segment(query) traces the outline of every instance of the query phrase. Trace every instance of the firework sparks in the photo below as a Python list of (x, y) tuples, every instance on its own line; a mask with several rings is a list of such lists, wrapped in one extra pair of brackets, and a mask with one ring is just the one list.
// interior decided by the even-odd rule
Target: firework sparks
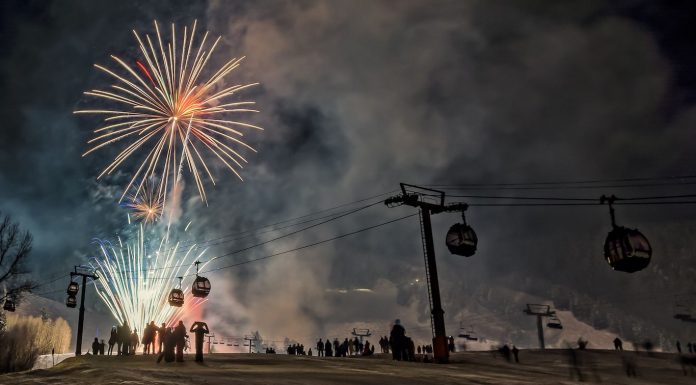
[(135, 220), (145, 224), (156, 222), (161, 217), (163, 209), (163, 200), (161, 195), (155, 185), (154, 178), (149, 178), (149, 181), (144, 184), (139, 194), (135, 193), (128, 196), (123, 206), (132, 211), (132, 215)]
[[(98, 178), (113, 172), (129, 158), (139, 158), (139, 166), (124, 190), (120, 202), (138, 178), (146, 179), (156, 174), (162, 176), (156, 192), (166, 201), (169, 183), (179, 181), (185, 163), (195, 182), (201, 199), (205, 202), (204, 175), (215, 185), (215, 180), (204, 155), (211, 154), (218, 159), (241, 180), (239, 171), (247, 161), (238, 151), (242, 147), (255, 152), (253, 148), (243, 141), (241, 129), (262, 129), (258, 126), (228, 118), (234, 113), (259, 112), (253, 108), (255, 102), (232, 99), (240, 92), (257, 84), (222, 85), (223, 80), (242, 63), (243, 57), (229, 60), (207, 78), (203, 79), (206, 66), (219, 42), (220, 36), (209, 46), (207, 31), (200, 40), (196, 38), (196, 21), (190, 30), (184, 27), (182, 39), (178, 43), (174, 23), (171, 27), (171, 40), (164, 44), (158, 23), (154, 22), (156, 37), (134, 33), (143, 61), (136, 60), (134, 66), (112, 55), (122, 74), (101, 65), (94, 66), (117, 80), (110, 89), (87, 91), (86, 95), (109, 101), (119, 106), (112, 109), (94, 109), (74, 111), (80, 114), (93, 114), (104, 116), (104, 126), (94, 130), (95, 136), (87, 142), (93, 146), (83, 156), (115, 143), (125, 143), (115, 159), (99, 174)], [(141, 194), (142, 182), (135, 187), (135, 197)]]
[[(187, 285), (191, 285), (193, 261), (201, 257), (205, 252), (193, 254), (194, 247), (189, 247), (182, 258), (175, 257), (180, 252), (178, 244), (171, 248), (155, 251), (150, 254), (145, 243), (144, 231), (141, 225), (136, 240), (130, 243), (123, 244), (120, 239), (118, 248), (105, 241), (98, 241), (101, 257), (93, 259), (92, 266), (102, 279), (95, 281), (98, 295), (119, 323), (127, 321), (129, 325), (140, 330), (152, 320), (158, 325), (162, 323), (172, 324), (179, 320), (185, 313), (201, 305), (208, 300), (193, 297)], [(168, 294), (179, 276), (185, 276), (182, 288), (186, 297), (186, 306), (181, 308), (172, 307), (168, 303)]]

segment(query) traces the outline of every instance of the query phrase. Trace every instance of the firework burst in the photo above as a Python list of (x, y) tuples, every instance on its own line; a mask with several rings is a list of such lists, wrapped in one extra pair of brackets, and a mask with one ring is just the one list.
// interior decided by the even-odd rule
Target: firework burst
[(142, 188), (139, 194), (137, 192), (128, 196), (126, 202), (122, 205), (130, 210), (134, 219), (139, 222), (146, 224), (152, 223), (156, 221), (161, 217), (163, 209), (163, 199), (155, 185), (154, 178), (149, 178), (149, 181), (142, 185)]
[[(129, 325), (140, 330), (152, 320), (158, 325), (162, 323), (172, 324), (179, 320), (185, 313), (203, 304), (207, 300), (191, 296), (188, 286), (192, 281), (192, 271), (193, 261), (202, 256), (205, 252), (193, 253), (194, 246), (181, 251), (178, 244), (173, 247), (161, 250), (149, 251), (145, 241), (143, 226), (140, 226), (137, 238), (133, 241), (124, 243), (119, 239), (119, 246), (114, 246), (108, 242), (97, 240), (101, 256), (93, 259), (91, 265), (102, 279), (95, 281), (98, 295), (119, 323), (127, 321)], [(187, 306), (180, 308), (171, 307), (168, 303), (168, 293), (179, 276), (185, 277), (182, 289), (185, 293)], [(175, 256), (182, 251), (186, 251), (183, 257)]]
[(253, 101), (240, 101), (234, 98), (241, 91), (259, 83), (223, 85), (223, 80), (242, 63), (243, 57), (231, 59), (205, 78), (204, 73), (220, 37), (210, 45), (207, 31), (199, 40), (196, 36), (196, 21), (190, 30), (186, 26), (178, 42), (175, 25), (171, 26), (170, 42), (163, 42), (158, 22), (154, 22), (156, 34), (152, 39), (148, 34), (143, 37), (133, 30), (142, 57), (130, 64), (117, 56), (110, 56), (117, 63), (117, 71), (98, 64), (94, 66), (112, 77), (116, 82), (108, 89), (87, 91), (86, 95), (114, 103), (117, 107), (109, 109), (91, 109), (74, 111), (79, 114), (96, 114), (104, 117), (104, 126), (94, 130), (94, 137), (87, 142), (93, 146), (83, 156), (110, 145), (123, 144), (119, 153), (97, 178), (116, 171), (127, 159), (138, 158), (138, 166), (120, 199), (134, 186), (136, 198), (142, 192), (143, 184), (134, 182), (139, 178), (144, 180), (155, 175), (162, 176), (156, 192), (166, 201), (169, 184), (179, 182), (185, 163), (196, 184), (200, 197), (205, 203), (206, 195), (203, 180), (205, 176), (215, 185), (215, 179), (206, 160), (206, 154), (218, 159), (241, 180), (239, 171), (247, 161), (238, 151), (241, 147), (256, 151), (242, 140), (243, 134), (240, 130), (260, 127), (231, 118), (236, 113), (256, 112)]

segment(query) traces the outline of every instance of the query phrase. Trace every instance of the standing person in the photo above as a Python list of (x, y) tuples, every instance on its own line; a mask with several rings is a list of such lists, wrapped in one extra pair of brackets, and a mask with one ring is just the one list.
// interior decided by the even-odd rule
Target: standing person
[(176, 362), (184, 362), (183, 356), (183, 352), (186, 342), (186, 329), (182, 321), (180, 320), (177, 326), (174, 331), (174, 337), (176, 344)]
[(332, 357), (333, 355), (332, 349), (332, 345), (329, 339), (327, 337), (325, 344), (325, 356), (328, 357)]
[(106, 345), (104, 340), (102, 339), (100, 343), (99, 349), (99, 353), (100, 355), (104, 355), (105, 353), (105, 345)]
[(130, 339), (131, 331), (127, 321), (124, 321), (118, 333), (119, 337), (119, 345), (121, 346), (120, 355), (129, 355)]
[(623, 351), (622, 342), (622, 341), (620, 338), (616, 337), (613, 341), (614, 347), (616, 351)]
[(393, 360), (402, 360), (402, 354), (404, 350), (405, 346), (404, 342), (405, 338), (405, 328), (401, 324), (400, 319), (396, 319), (394, 323), (393, 327), (390, 333), (389, 341), (392, 352)]
[(513, 343), (512, 353), (514, 357), (516, 363), (519, 363), (519, 357), (518, 359), (519, 350)]
[(319, 357), (324, 356), (324, 343), (323, 343), (321, 338), (320, 338), (317, 343), (316, 347), (317, 351), (317, 356)]
[(156, 330), (156, 327), (153, 320), (151, 323), (146, 325), (143, 333), (142, 342), (144, 346), (143, 349), (143, 354), (149, 354), (152, 347), (152, 353), (154, 353), (154, 342)]
[[(111, 332), (110, 333), (110, 337), (108, 343), (109, 346), (108, 351), (108, 355), (112, 355), (114, 345), (115, 345), (118, 339), (117, 329), (116, 326), (112, 326)], [(120, 348), (120, 343), (119, 345), (119, 350)], [(118, 355), (118, 350), (117, 353)]]
[(683, 353), (682, 352), (681, 345), (679, 341), (676, 341), (676, 347), (679, 354)]
[(351, 357), (354, 353), (354, 341), (351, 339), (352, 340), (348, 340), (348, 353)]
[[(163, 350), (163, 346), (167, 332), (167, 328), (165, 323), (162, 323), (160, 328), (157, 328), (158, 346), (158, 353), (160, 353), (161, 354)], [(153, 346), (153, 350), (154, 352), (154, 348)]]
[(94, 355), (98, 355), (99, 353), (99, 349), (100, 345), (97, 337), (96, 336), (92, 344), (92, 354)]
[(130, 343), (131, 347), (130, 354), (135, 356), (137, 348), (140, 342), (140, 340), (137, 333), (137, 329), (134, 328), (133, 331), (130, 336)]
[(205, 336), (209, 331), (207, 324), (201, 321), (197, 321), (191, 326), (190, 332), (195, 333), (195, 345), (196, 351), (195, 362), (203, 362), (203, 340)]

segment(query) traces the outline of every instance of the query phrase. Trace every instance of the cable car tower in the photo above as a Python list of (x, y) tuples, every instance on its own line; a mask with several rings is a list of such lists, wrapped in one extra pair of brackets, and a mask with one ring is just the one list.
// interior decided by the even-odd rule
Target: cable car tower
[[(445, 192), (427, 188), (401, 183), (401, 194), (386, 199), (384, 203), (389, 207), (394, 207), (405, 205), (419, 208), (421, 231), (426, 271), (426, 276), (428, 283), (428, 292), (431, 310), (431, 324), (433, 335), (433, 347), (434, 359), (440, 363), (447, 363), (449, 355), (447, 344), (447, 335), (445, 330), (444, 313), (441, 303), (430, 215), (446, 212), (460, 212), (464, 214), (468, 207), (467, 203), (453, 203), (445, 204)], [(477, 241), (475, 234), (471, 228), (464, 223), (455, 229), (456, 225), (451, 228), (447, 237), (447, 245), (451, 252), (468, 257), (474, 254)], [(457, 237), (449, 237), (453, 231), (459, 232)]]
[(535, 316), (537, 317), (537, 324), (539, 344), (541, 350), (545, 350), (545, 345), (543, 329), (543, 317), (548, 317), (550, 318), (546, 326), (553, 329), (564, 329), (554, 310), (553, 311), (549, 305), (535, 304), (527, 304), (525, 309), (523, 310), (525, 314)]

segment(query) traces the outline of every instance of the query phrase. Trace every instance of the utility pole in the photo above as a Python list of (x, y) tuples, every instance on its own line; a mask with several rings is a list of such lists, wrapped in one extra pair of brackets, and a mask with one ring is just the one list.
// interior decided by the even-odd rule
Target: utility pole
[(421, 233), (424, 250), (426, 277), (429, 283), (428, 290), (431, 309), (431, 323), (433, 335), (433, 347), (434, 359), (440, 363), (447, 363), (449, 356), (443, 309), (442, 310), (434, 246), (430, 215), (446, 212), (464, 212), (469, 206), (464, 202), (445, 204), (445, 193), (442, 191), (401, 183), (402, 194), (384, 200), (386, 206), (393, 207), (404, 205), (420, 208)]
[(537, 317), (537, 322), (539, 345), (541, 350), (545, 350), (545, 344), (543, 330), (543, 321), (542, 317), (551, 317), (555, 315), (555, 312), (552, 311), (549, 305), (533, 304), (527, 304), (527, 308), (523, 310), (525, 314), (535, 316)]
[(84, 306), (87, 278), (90, 278), (95, 281), (100, 278), (93, 272), (78, 272), (78, 268), (83, 268), (79, 266), (75, 266), (74, 269), (75, 271), (70, 273), (71, 279), (76, 276), (82, 276), (82, 284), (81, 301), (79, 311), (78, 326), (75, 355), (80, 357), (81, 353), (81, 347), (83, 334), (84, 316), (85, 306)]

